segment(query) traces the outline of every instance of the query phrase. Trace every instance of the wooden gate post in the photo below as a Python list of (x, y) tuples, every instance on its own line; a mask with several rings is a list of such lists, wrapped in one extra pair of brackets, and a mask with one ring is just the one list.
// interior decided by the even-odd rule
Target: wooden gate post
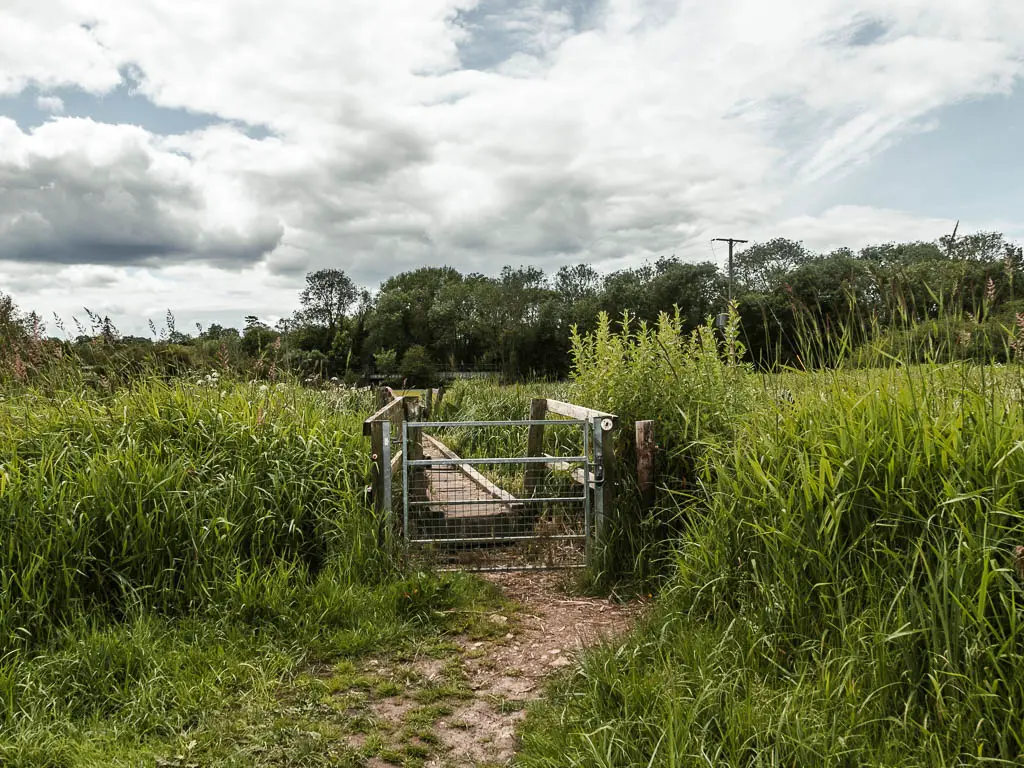
[[(526, 463), (524, 479), (524, 497), (528, 499), (537, 495), (536, 491), (543, 485), (545, 474), (545, 466), (537, 463)], [(542, 455), (543, 449), (544, 424), (529, 425), (526, 457), (538, 457)], [(545, 419), (547, 412), (547, 398), (534, 398), (531, 402), (529, 418), (532, 421), (540, 421)], [(533, 505), (532, 509), (536, 512), (537, 506)]]
[(635, 429), (638, 484), (644, 509), (649, 509), (654, 503), (656, 479), (655, 474), (655, 451), (654, 422), (649, 420), (635, 422)]

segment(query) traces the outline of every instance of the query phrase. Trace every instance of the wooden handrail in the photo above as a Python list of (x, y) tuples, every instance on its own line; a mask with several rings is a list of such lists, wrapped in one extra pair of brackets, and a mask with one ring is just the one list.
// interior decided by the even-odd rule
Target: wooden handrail
[[(569, 472), (574, 482), (579, 485), (583, 485), (587, 472), (581, 467), (574, 467), (572, 463), (553, 457), (546, 453), (542, 455), (553, 459), (544, 465), (553, 470)], [(589, 485), (594, 486), (594, 479), (592, 475), (589, 479)]]
[(546, 410), (551, 413), (563, 416), (568, 418), (582, 420), (591, 420), (594, 418), (607, 418), (612, 420), (613, 425), (617, 423), (618, 419), (616, 415), (573, 404), (551, 399), (546, 399)]
[(363, 421), (363, 432), (364, 436), (370, 436), (372, 428), (371, 423), (375, 421), (393, 421), (392, 413), (395, 408), (401, 408), (404, 399), (396, 398), (381, 408), (376, 412)]

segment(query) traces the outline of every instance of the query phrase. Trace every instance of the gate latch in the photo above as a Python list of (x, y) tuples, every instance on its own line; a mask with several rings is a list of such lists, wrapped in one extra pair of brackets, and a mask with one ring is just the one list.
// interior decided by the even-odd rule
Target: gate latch
[(599, 485), (603, 484), (604, 480), (604, 466), (596, 466), (594, 469), (594, 481), (595, 485)]

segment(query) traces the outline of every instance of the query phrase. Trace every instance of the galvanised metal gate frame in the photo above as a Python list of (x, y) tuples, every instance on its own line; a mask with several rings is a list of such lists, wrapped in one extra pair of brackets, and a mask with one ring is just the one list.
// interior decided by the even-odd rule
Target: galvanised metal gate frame
[[(617, 467), (614, 444), (610, 437), (619, 419), (615, 415), (552, 399), (536, 398), (532, 400), (528, 420), (517, 422), (475, 422), (479, 424), (524, 424), (529, 428), (526, 456), (520, 458), (505, 456), (506, 462), (484, 461), (459, 457), (438, 441), (423, 433), (423, 429), (443, 422), (428, 422), (432, 400), (439, 404), (444, 390), (427, 391), (425, 399), (408, 393), (398, 397), (384, 388), (379, 393), (378, 410), (363, 422), (363, 434), (371, 439), (372, 474), (367, 496), (380, 516), (379, 542), (382, 546), (388, 538), (387, 527), (397, 531), (401, 540), (416, 539), (410, 527), (417, 517), (406, 512), (408, 475), (430, 471), (424, 464), (403, 466), (405, 462), (427, 461), (437, 471), (453, 469), (475, 478), (479, 487), (490, 493), (491, 501), (477, 499), (468, 505), (453, 504), (453, 498), (439, 504), (446, 509), (468, 506), (500, 508), (504, 505), (531, 505), (533, 510), (545, 504), (570, 503), (582, 499), (582, 526), (587, 564), (602, 570), (600, 558), (607, 535), (607, 522), (615, 507)], [(543, 455), (545, 426), (578, 425), (587, 444), (581, 454), (588, 459), (574, 468), (569, 458)], [(500, 471), (503, 463), (521, 463), (524, 467), (523, 498), (516, 498), (482, 476), (473, 465), (492, 465), (491, 472)], [(562, 470), (562, 479), (571, 474), (584, 496), (569, 498), (567, 493), (543, 495), (536, 490), (551, 473)], [(424, 441), (442, 452), (431, 458), (451, 460), (441, 463), (423, 458)], [(512, 532), (500, 530), (501, 536), (491, 536), (504, 546), (516, 540)], [(468, 546), (479, 546), (487, 542), (478, 530)], [(469, 426), (470, 422), (446, 422), (456, 428)], [(401, 488), (393, 480), (400, 471), (403, 479)], [(566, 420), (547, 420), (547, 414), (554, 414)], [(523, 544), (532, 544), (529, 530)], [(519, 563), (514, 567), (543, 567)], [(436, 544), (414, 544), (418, 547), (432, 547)], [(447, 546), (459, 546), (449, 539)]]
[[(485, 421), (410, 421), (402, 423), (402, 535), (410, 556), (443, 555), (452, 567), (464, 570), (526, 570), (585, 566), (593, 557), (595, 520), (604, 520), (604, 495), (593, 490), (605, 481), (604, 437), (609, 425), (604, 415), (592, 418)], [(501, 456), (467, 458), (457, 455), (423, 430), (465, 429), (482, 430), (529, 427), (531, 449), (539, 453), (545, 427), (579, 428), (582, 451), (574, 455), (555, 456), (547, 455)], [(476, 467), (499, 469), (523, 465), (523, 494), (516, 497), (481, 474)], [(563, 470), (562, 485), (554, 483), (558, 491), (546, 493), (554, 477), (551, 470)], [(390, 439), (385, 439), (385, 469), (390, 470)], [(430, 456), (425, 456), (424, 443), (428, 441)], [(384, 482), (391, 486), (390, 471)], [(543, 553), (548, 559), (543, 563), (538, 554)], [(556, 532), (542, 532), (542, 525)]]

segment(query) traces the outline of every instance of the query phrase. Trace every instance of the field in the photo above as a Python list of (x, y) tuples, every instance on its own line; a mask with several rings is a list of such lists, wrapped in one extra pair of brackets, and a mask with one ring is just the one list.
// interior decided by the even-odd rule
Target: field
[[(620, 415), (621, 499), (600, 563), (579, 585), (592, 594), (641, 595), (651, 605), (631, 634), (596, 645), (552, 680), (545, 697), (528, 708), (517, 766), (929, 766), (1018, 764), (1024, 752), (1024, 624), (1024, 376), (1019, 366), (962, 362), (763, 373), (744, 366), (735, 327), (687, 334), (667, 317), (659, 326), (616, 329), (606, 323), (575, 341), (572, 381), (509, 386), (463, 381), (451, 387), (437, 416), (444, 419), (522, 419), (536, 395), (565, 399)], [(372, 759), (422, 766), (434, 749), (428, 729), (402, 748), (384, 742), (344, 694), (395, 685), (359, 672), (370, 656), (453, 655), (452, 637), (501, 635), (510, 608), (490, 585), (472, 576), (407, 572), (387, 522), (375, 516), (364, 495), (370, 462), (360, 428), (373, 399), (363, 391), (203, 378), (141, 379), (111, 391), (76, 385), (12, 388), (0, 402), (0, 492), (4, 542), (0, 557), (0, 763), (19, 766), (140, 765), (366, 765)], [(632, 421), (656, 419), (659, 481), (656, 505), (642, 508), (630, 473)], [(465, 456), (521, 451), (525, 432), (509, 428), (478, 445), (470, 431), (450, 430), (444, 440)], [(431, 718), (449, 698), (469, 695), (466, 682), (450, 678), (439, 688), (417, 690)]]

